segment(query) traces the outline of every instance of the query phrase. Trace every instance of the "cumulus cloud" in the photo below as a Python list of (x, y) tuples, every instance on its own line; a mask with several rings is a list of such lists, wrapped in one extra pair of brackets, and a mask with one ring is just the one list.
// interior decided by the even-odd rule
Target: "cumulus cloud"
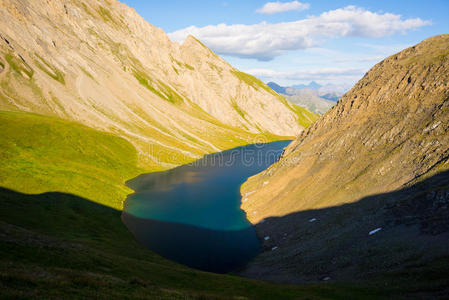
[(289, 11), (300, 11), (309, 9), (310, 5), (307, 3), (303, 3), (296, 1), (286, 2), (282, 2), (276, 1), (278, 2), (270, 2), (266, 3), (263, 7), (257, 10), (256, 12), (263, 14), (271, 14)]
[(259, 60), (270, 60), (287, 51), (310, 48), (319, 44), (320, 40), (338, 37), (367, 37), (378, 38), (408, 31), (431, 24), (431, 22), (417, 18), (404, 19), (401, 15), (386, 13), (377, 13), (353, 6), (347, 7), (329, 11), (317, 16), (312, 16), (296, 21), (271, 24), (266, 22), (250, 25), (237, 24), (233, 25), (221, 24), (202, 27), (191, 26), (168, 34), (173, 41), (182, 42), (190, 33), (218, 53), (240, 57), (255, 58)]

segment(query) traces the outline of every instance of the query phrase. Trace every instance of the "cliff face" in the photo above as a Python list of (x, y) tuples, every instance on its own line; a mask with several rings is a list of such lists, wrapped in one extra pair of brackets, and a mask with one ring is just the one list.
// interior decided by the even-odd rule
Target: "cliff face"
[(236, 70), (191, 36), (181, 45), (171, 42), (162, 30), (149, 24), (132, 9), (116, 1), (99, 0), (73, 1), (55, 1), (4, 0), (0, 4), (0, 110), (21, 110), (56, 116), (79, 122), (94, 128), (114, 133), (131, 141), (139, 149), (141, 165), (168, 167), (205, 154), (251, 141), (257, 134), (291, 136), (298, 133), (317, 117), (313, 114), (286, 102), (264, 84), (253, 77)]
[[(421, 234), (426, 223), (432, 232), (448, 232), (448, 186), (447, 177), (436, 175), (449, 169), (449, 34), (430, 38), (417, 45), (392, 56), (373, 67), (333, 108), (289, 145), (280, 161), (267, 170), (248, 180), (242, 189), (243, 194), (250, 192), (242, 205), (252, 223), (257, 224), (263, 219), (272, 221), (258, 225), (260, 235), (277, 235), (265, 244), (269, 253), (264, 254), (249, 268), (248, 275), (257, 277), (263, 275), (276, 279), (317, 279), (329, 272), (354, 276), (350, 255), (362, 263), (361, 257), (365, 254), (367, 265), (371, 266), (366, 241), (369, 228), (391, 226), (390, 237), (397, 228), (391, 223), (409, 218), (408, 224), (417, 225)], [(277, 258), (279, 276), (275, 278), (273, 265)], [(307, 276), (305, 270), (314, 263), (317, 268)], [(320, 226), (311, 227), (315, 222), (316, 215), (321, 215)], [(411, 249), (413, 242), (407, 238), (405, 249)], [(316, 254), (308, 261), (303, 261), (312, 250)], [(370, 202), (363, 198), (383, 194)], [(271, 246), (279, 246), (276, 251), (270, 252)], [(309, 242), (316, 243), (308, 248), (304, 246)], [(418, 189), (417, 194), (410, 193), (410, 189)], [(372, 270), (367, 266), (360, 274)], [(330, 250), (325, 255), (319, 248)], [(440, 182), (434, 180), (432, 176), (439, 176)], [(346, 265), (339, 259), (347, 258)], [(431, 187), (421, 183), (432, 182)]]

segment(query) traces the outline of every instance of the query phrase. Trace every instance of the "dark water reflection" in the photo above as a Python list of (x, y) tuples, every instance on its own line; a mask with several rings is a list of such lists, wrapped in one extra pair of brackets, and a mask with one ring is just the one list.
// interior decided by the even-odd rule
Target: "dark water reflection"
[(192, 164), (181, 166), (168, 171), (141, 175), (127, 183), (136, 192), (127, 198), (122, 218), (125, 224), (141, 244), (165, 257), (191, 267), (214, 272), (229, 272), (242, 266), (258, 253), (260, 244), (253, 227), (247, 220), (245, 214), (240, 208), (241, 201), (240, 186), (249, 177), (264, 170), (278, 159), (288, 141), (280, 141), (271, 143), (245, 146), (206, 156)]

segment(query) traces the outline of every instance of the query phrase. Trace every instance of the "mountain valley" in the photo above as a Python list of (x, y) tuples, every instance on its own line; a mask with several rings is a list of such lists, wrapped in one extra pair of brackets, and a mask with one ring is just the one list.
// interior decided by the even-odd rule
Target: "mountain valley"
[(316, 84), (318, 83), (313, 82), (308, 85), (302, 85), (294, 87), (283, 87), (273, 82), (268, 82), (267, 85), (271, 87), (275, 91), (284, 97), (291, 102), (295, 104), (306, 108), (312, 112), (316, 113), (321, 115), (327, 112), (330, 108), (334, 106), (336, 102), (341, 95), (335, 91), (329, 92), (322, 92), (321, 89), (324, 88), (329, 88)]
[[(9, 299), (437, 299), (448, 297), (449, 281), (449, 34), (435, 35), (376, 64), (347, 93), (343, 86), (311, 84), (283, 87), (273, 82), (267, 83), (237, 69), (191, 34), (182, 43), (172, 42), (163, 30), (150, 24), (133, 9), (116, 0), (0, 0), (0, 298)], [(189, 254), (196, 252), (195, 262), (189, 265)], [(150, 233), (158, 238), (141, 242)], [(225, 261), (237, 257), (234, 267)], [(163, 256), (170, 249), (177, 256)]]

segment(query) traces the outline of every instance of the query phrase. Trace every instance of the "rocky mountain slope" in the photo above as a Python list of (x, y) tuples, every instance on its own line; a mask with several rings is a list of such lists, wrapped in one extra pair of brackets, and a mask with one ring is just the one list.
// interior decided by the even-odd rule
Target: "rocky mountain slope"
[[(291, 102), (299, 106), (307, 108), (308, 110), (317, 114), (323, 114), (328, 111), (331, 107), (335, 105), (335, 101), (328, 100), (319, 96), (319, 91), (309, 88), (304, 88), (298, 89), (291, 87), (283, 87), (273, 82), (270, 82), (266, 84), (271, 87), (275, 91), (284, 97)], [(313, 82), (309, 85), (313, 86)]]
[(315, 115), (286, 101), (259, 80), (235, 69), (190, 35), (182, 45), (171, 42), (162, 30), (149, 24), (132, 9), (114, 0), (56, 1), (6, 0), (0, 2), (0, 110), (19, 110), (54, 116), (84, 124), (93, 128), (113, 133), (128, 140), (139, 150), (139, 165), (149, 168), (165, 168), (197, 158), (203, 154), (251, 142), (259, 135), (268, 140), (276, 136), (293, 136), (316, 119)]
[(306, 108), (312, 112), (316, 113), (321, 115), (325, 113), (336, 104), (336, 102), (322, 98), (322, 97), (317, 96), (316, 91), (311, 90), (307, 89), (300, 90), (296, 90), (292, 91), (288, 94), (283, 95), (286, 99), (295, 104)]
[(244, 201), (242, 205), (252, 223), (256, 224), (261, 237), (270, 236), (265, 243), (265, 252), (243, 272), (248, 276), (285, 281), (357, 279), (372, 277), (388, 271), (416, 272), (425, 267), (434, 268), (432, 272), (447, 272), (449, 221), (449, 90), (449, 35), (434, 36), (375, 65), (333, 108), (289, 145), (280, 161), (267, 170), (248, 180), (243, 187)]

